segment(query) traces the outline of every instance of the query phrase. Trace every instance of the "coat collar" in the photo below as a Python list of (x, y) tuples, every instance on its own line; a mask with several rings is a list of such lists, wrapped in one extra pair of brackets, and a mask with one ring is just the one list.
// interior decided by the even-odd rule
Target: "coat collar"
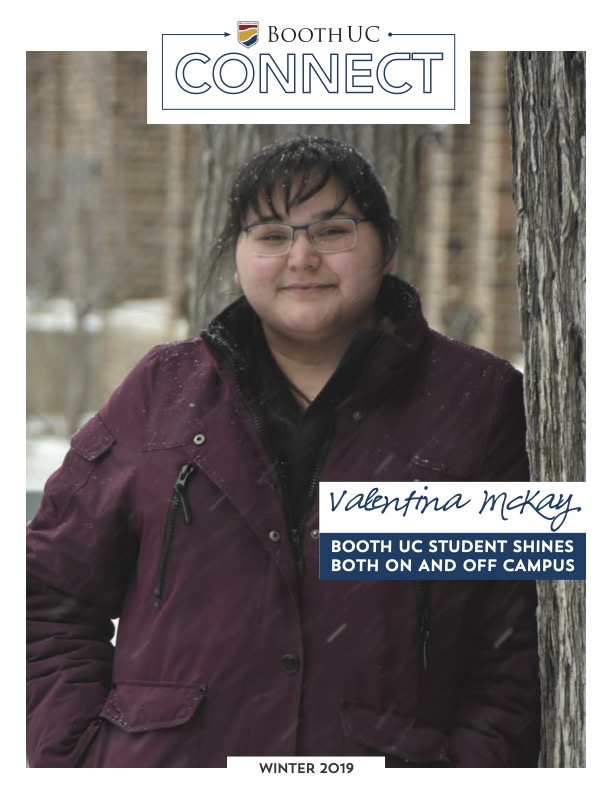
[[(377, 327), (357, 332), (338, 368), (342, 369), (356, 354), (362, 354), (376, 345), (386, 346), (386, 354), (405, 362), (414, 356), (423, 343), (428, 331), (428, 326), (422, 312), (419, 296), (412, 286), (393, 275), (384, 275), (376, 302), (378, 318)], [(211, 343), (232, 365), (236, 370), (243, 370), (248, 367), (248, 351), (253, 338), (257, 336), (263, 337), (260, 320), (243, 295), (216, 316), (202, 333), (202, 337)], [(392, 360), (387, 360), (386, 365), (392, 364)]]

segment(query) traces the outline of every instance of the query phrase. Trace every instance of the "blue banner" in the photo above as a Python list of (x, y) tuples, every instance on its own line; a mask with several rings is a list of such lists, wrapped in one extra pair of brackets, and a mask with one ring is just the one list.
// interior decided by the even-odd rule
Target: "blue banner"
[(320, 534), (320, 580), (415, 580), (420, 579), (493, 580), (516, 579), (551, 580), (580, 580), (586, 578), (586, 533), (570, 533), (560, 536), (538, 533), (499, 533), (493, 534), (455, 533), (335, 533), (329, 532)]

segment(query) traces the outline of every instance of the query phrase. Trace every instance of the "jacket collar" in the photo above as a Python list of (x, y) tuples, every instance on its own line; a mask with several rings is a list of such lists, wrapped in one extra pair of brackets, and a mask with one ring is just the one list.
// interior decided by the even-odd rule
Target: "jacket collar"
[[(349, 346), (346, 355), (355, 344), (361, 346), (366, 338), (384, 340), (384, 337), (395, 337), (394, 347), (399, 343), (404, 355), (413, 353), (420, 347), (429, 328), (422, 313), (419, 296), (412, 286), (393, 275), (384, 275), (376, 302), (379, 319), (376, 328), (359, 331)], [(217, 315), (202, 333), (203, 338), (210, 341), (229, 360), (240, 369), (247, 365), (249, 346), (254, 333), (261, 333), (261, 322), (243, 295), (233, 302)]]

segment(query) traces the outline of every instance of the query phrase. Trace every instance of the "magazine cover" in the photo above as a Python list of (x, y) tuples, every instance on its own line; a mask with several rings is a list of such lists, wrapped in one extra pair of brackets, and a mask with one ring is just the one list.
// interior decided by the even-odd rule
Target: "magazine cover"
[[(586, 477), (586, 46), (580, 30), (546, 46), (475, 32), (457, 15), (403, 14), (390, 7), (292, 11), (268, 3), (256, 8), (133, 19), (97, 35), (51, 27), (45, 47), (39, 30), (25, 49), (27, 680), (25, 768), (191, 768), (187, 783), (325, 784), (336, 789), (380, 783), (400, 789), (409, 770), (463, 769), (477, 786), (483, 769), (514, 768), (528, 775), (555, 768), (588, 770), (598, 763), (587, 728), (586, 681), (586, 575), (598, 510)], [(483, 783), (510, 783), (497, 773)]]

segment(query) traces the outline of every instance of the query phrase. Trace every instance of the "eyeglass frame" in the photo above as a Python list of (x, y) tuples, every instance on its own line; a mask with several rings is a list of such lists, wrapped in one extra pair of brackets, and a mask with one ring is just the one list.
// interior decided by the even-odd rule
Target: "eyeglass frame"
[[(357, 243), (357, 228), (358, 224), (371, 221), (367, 218), (360, 218), (337, 216), (332, 216), (328, 218), (323, 218), (304, 225), (294, 225), (280, 221), (263, 221), (240, 227), (241, 231), (248, 236), (250, 230), (255, 227), (268, 225), (273, 226), (283, 226), (292, 230), (292, 236), (287, 250), (281, 253), (254, 253), (260, 257), (278, 257), (288, 255), (295, 241), (295, 232), (301, 230), (305, 230), (307, 238), (310, 243), (317, 252), (322, 253), (338, 253), (353, 249)], [(317, 248), (310, 234), (310, 229), (313, 225), (334, 220), (348, 220), (352, 222), (354, 226), (354, 241), (349, 247), (331, 251), (322, 251)]]

